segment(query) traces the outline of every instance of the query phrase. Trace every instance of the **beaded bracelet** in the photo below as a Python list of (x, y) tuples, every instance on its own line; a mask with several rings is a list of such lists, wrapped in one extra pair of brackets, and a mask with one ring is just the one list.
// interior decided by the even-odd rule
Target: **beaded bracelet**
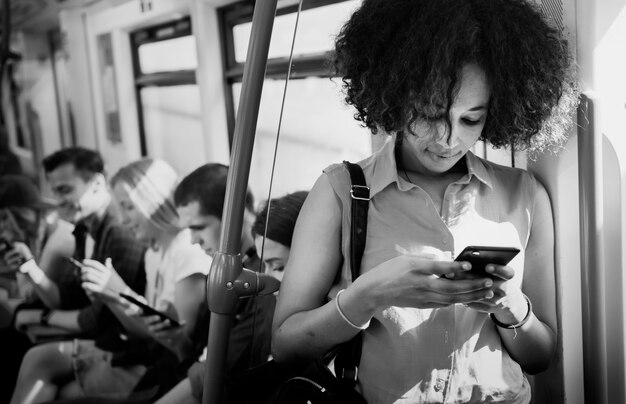
[(340, 290), (339, 290), (335, 298), (335, 305), (339, 314), (346, 323), (347, 323), (355, 329), (364, 330), (368, 328), (371, 320), (368, 320), (364, 325), (360, 326), (357, 325), (347, 318), (341, 309), (339, 303), (339, 297), (345, 290), (346, 289), (342, 289)]
[(515, 324), (506, 324), (498, 320), (493, 313), (490, 313), (490, 317), (493, 322), (499, 327), (507, 329), (512, 329), (514, 330), (523, 326), (529, 319), (531, 315), (532, 311), (532, 304), (529, 298), (524, 294), (523, 295), (526, 300), (528, 309), (526, 316), (519, 322)]

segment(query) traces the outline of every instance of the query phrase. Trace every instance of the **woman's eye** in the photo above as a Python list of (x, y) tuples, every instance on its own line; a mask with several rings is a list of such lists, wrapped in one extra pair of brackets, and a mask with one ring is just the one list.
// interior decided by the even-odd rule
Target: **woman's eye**
[(284, 271), (284, 265), (266, 265), (266, 272), (280, 272)]
[(475, 120), (467, 118), (462, 118), (463, 123), (469, 126), (473, 126), (477, 125), (481, 123), (481, 119)]

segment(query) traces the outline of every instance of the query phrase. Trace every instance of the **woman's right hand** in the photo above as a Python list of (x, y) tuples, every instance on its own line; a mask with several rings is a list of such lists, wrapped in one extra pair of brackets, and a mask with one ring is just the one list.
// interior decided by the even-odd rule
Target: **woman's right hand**
[(14, 242), (12, 245), (13, 248), (6, 253), (4, 257), (4, 260), (9, 268), (13, 271), (18, 271), (21, 264), (28, 260), (34, 258), (32, 253), (27, 245), (21, 242)]
[(487, 299), (493, 296), (491, 289), (493, 281), (489, 278), (447, 279), (449, 275), (464, 272), (472, 268), (469, 264), (461, 262), (436, 260), (422, 255), (402, 255), (384, 262), (361, 276), (355, 281), (355, 286), (359, 285), (363, 286), (362, 290), (369, 294), (376, 308), (385, 308), (391, 306), (423, 308), (431, 308), (444, 307), (452, 304), (473, 302), (483, 299)]

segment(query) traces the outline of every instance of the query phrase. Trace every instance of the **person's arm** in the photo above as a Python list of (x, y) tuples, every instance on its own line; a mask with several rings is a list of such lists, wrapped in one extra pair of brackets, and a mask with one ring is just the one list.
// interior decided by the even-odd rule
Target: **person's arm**
[(61, 294), (57, 283), (63, 279), (66, 271), (73, 271), (64, 258), (73, 255), (75, 242), (72, 232), (73, 226), (63, 221), (58, 221), (55, 226), (50, 226), (51, 230), (37, 262), (35, 261), (32, 253), (26, 244), (18, 242), (13, 244), (14, 248), (8, 255), (18, 270), (19, 263), (26, 259), (33, 259), (23, 269), (28, 272), (21, 277), (24, 285), (28, 285), (47, 307), (54, 309), (61, 308)]
[(66, 329), (70, 331), (77, 332), (82, 332), (81, 328), (79, 325), (78, 319), (80, 312), (79, 310), (63, 311), (65, 310), (52, 310), (48, 316), (47, 325)]
[(48, 308), (60, 308), (60, 295), (58, 287), (47, 275), (46, 271), (41, 268), (50, 263), (51, 258), (49, 257), (50, 253), (46, 256), (42, 255), (41, 267), (34, 259), (33, 255), (26, 244), (17, 241), (13, 245), (14, 248), (6, 254), (5, 259), (10, 266), (20, 268), (20, 263), (26, 260), (21, 269), (25, 271), (23, 279), (31, 285), (37, 295)]
[[(141, 316), (141, 309), (138, 308), (130, 303), (125, 301), (120, 298), (118, 301), (108, 300), (105, 303), (107, 306), (119, 321), (123, 328), (132, 335), (141, 338), (151, 338), (152, 335)], [(136, 294), (130, 290), (126, 290), (125, 293), (145, 302), (142, 296)]]
[(64, 329), (73, 332), (80, 332), (81, 330), (78, 320), (80, 312), (79, 310), (72, 310), (68, 311), (62, 310), (51, 310), (45, 315), (46, 311), (41, 309), (24, 309), (18, 311), (15, 321), (15, 325), (16, 329), (21, 330), (31, 325), (38, 325), (55, 327)]
[(35, 283), (35, 292), (48, 308), (60, 308), (61, 301), (59, 288), (57, 282), (63, 278), (65, 272), (70, 271), (75, 273), (73, 269), (66, 260), (66, 257), (72, 257), (75, 247), (75, 239), (72, 233), (73, 226), (63, 221), (59, 221), (45, 243), (39, 261), (39, 266), (44, 270), (46, 277), (44, 281), (40, 283)]
[[(168, 320), (163, 320), (156, 316), (150, 316), (143, 319), (149, 328), (153, 338), (176, 355), (181, 361), (189, 357), (193, 352), (193, 346), (191, 336), (192, 332), (195, 328), (198, 311), (200, 304), (204, 298), (204, 294), (206, 275), (197, 273), (177, 281), (173, 309), (176, 313), (181, 327), (173, 327)], [(160, 307), (161, 311), (166, 308)]]
[[(541, 184), (537, 182), (538, 186), (532, 225), (525, 255), (524, 275), (522, 289), (532, 303), (532, 311), (528, 320), (523, 326), (514, 330), (498, 327), (498, 331), (507, 350), (526, 372), (533, 374), (543, 370), (549, 365), (555, 352), (556, 344), (557, 321), (556, 316), (556, 295), (554, 257), (554, 234), (553, 219), (549, 197), (545, 189)], [(508, 304), (507, 308), (495, 313), (496, 319), (505, 324), (515, 324), (523, 320), (528, 312), (528, 305), (522, 294), (515, 291), (501, 304)]]
[[(338, 312), (335, 301), (326, 302), (326, 296), (332, 285), (342, 263), (341, 240), (341, 207), (328, 179), (324, 174), (316, 183), (303, 206), (297, 221), (290, 254), (281, 286), (273, 322), (272, 353), (277, 362), (284, 363), (305, 361), (321, 355), (337, 344), (347, 341), (360, 331), (347, 323)], [(376, 311), (389, 306), (416, 307), (423, 308), (444, 306), (454, 303), (464, 303), (483, 298), (488, 293), (485, 279), (472, 279), (453, 281), (438, 276), (466, 270), (467, 266), (457, 262), (444, 262), (403, 255), (384, 262), (362, 275), (343, 292), (340, 299), (340, 307), (343, 314), (353, 323), (360, 326), (366, 324), (373, 316)]]

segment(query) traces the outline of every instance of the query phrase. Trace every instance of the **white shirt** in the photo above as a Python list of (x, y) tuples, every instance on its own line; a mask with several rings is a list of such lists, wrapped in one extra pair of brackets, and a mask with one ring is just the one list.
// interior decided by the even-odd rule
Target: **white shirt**
[(199, 245), (191, 243), (191, 233), (187, 228), (180, 231), (165, 250), (161, 247), (156, 250), (148, 249), (145, 254), (146, 290), (145, 295), (149, 305), (156, 308), (163, 307), (164, 302), (174, 303), (176, 284), (180, 281), (194, 274), (208, 274), (212, 260)]

